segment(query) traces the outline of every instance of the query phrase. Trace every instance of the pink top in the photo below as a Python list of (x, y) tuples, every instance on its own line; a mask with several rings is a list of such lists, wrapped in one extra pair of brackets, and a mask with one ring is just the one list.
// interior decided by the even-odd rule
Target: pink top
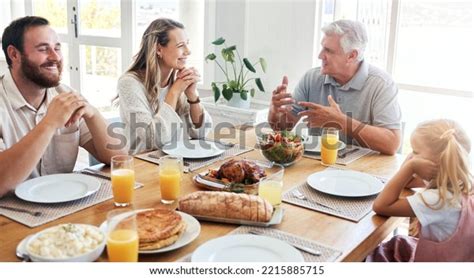
[(474, 261), (474, 196), (471, 196), (463, 198), (463, 204), (457, 228), (450, 238), (441, 242), (436, 242), (428, 240), (421, 235), (418, 241), (416, 249), (414, 261), (419, 262), (448, 261), (461, 262)]

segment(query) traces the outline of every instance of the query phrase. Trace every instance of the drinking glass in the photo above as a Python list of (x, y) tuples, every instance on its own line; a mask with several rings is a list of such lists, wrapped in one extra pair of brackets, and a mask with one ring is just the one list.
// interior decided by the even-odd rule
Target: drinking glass
[(115, 205), (119, 207), (124, 207), (129, 205), (133, 202), (134, 194), (135, 176), (133, 160), (133, 156), (127, 155), (118, 155), (111, 158), (111, 178), (114, 201)]
[(116, 209), (108, 213), (107, 218), (107, 253), (110, 262), (137, 262), (138, 260), (139, 239), (137, 230), (136, 219), (136, 213), (134, 210), (126, 208), (119, 209)]
[(179, 198), (181, 190), (181, 181), (183, 170), (183, 158), (179, 156), (174, 156), (169, 155), (159, 158), (159, 180), (161, 196), (161, 202), (165, 204), (171, 204)]
[(323, 165), (332, 165), (336, 163), (339, 144), (339, 131), (334, 128), (324, 128), (322, 132), (321, 141), (321, 159)]
[(262, 179), (259, 184), (258, 191), (259, 196), (265, 199), (269, 202), (274, 206), (280, 205), (282, 201), (283, 180), (284, 172), (284, 167), (279, 164), (274, 164), (273, 166), (276, 170), (274, 173)]

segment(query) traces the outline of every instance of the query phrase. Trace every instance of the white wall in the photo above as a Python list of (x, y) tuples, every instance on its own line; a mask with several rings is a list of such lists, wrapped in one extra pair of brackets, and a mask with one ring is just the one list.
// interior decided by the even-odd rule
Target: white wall
[[(261, 75), (267, 94), (257, 94), (258, 99), (269, 99), (272, 91), (281, 81), (282, 75), (288, 75), (290, 83), (290, 89), (294, 87), (305, 72), (312, 67), (314, 43), (314, 28), (316, 5), (316, 0), (299, 0), (295, 1), (285, 0), (227, 0), (214, 2), (215, 12), (214, 27), (211, 31), (205, 44), (205, 50), (214, 38), (225, 37), (229, 45), (236, 44), (241, 54), (255, 62), (259, 57), (264, 57), (268, 65), (268, 72)], [(216, 66), (214, 70), (216, 77), (206, 80), (224, 80), (220, 71)], [(6, 63), (0, 59), (0, 73), (5, 72), (6, 68)], [(204, 84), (205, 88), (211, 84)]]
[[(222, 36), (230, 43), (236, 44), (241, 54), (255, 61), (260, 57), (264, 57), (268, 65), (268, 73), (262, 76), (267, 94), (257, 94), (257, 98), (264, 99), (269, 99), (272, 91), (281, 81), (283, 75), (288, 75), (290, 83), (290, 89), (294, 87), (305, 72), (312, 67), (314, 43), (314, 26), (316, 10), (316, 0), (300, 0), (296, 1), (284, 0), (269, 1), (261, 0), (235, 0), (233, 1), (217, 1), (216, 6), (216, 38)], [(216, 68), (216, 75), (219, 79), (220, 70)]]

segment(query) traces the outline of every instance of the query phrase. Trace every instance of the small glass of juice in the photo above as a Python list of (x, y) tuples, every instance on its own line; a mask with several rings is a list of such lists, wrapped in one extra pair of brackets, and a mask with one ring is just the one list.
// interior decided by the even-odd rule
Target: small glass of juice
[(324, 128), (322, 132), (321, 141), (321, 160), (323, 165), (332, 165), (336, 163), (339, 144), (339, 131), (335, 128)]
[(174, 156), (168, 155), (160, 158), (159, 161), (159, 180), (161, 196), (161, 202), (165, 204), (170, 204), (176, 201), (180, 197), (181, 189), (181, 181), (183, 170), (183, 158), (179, 156)]
[(137, 262), (138, 260), (139, 240), (136, 222), (136, 212), (131, 209), (124, 208), (122, 209), (116, 209), (108, 213), (107, 218), (107, 253), (110, 262)]
[(111, 176), (112, 188), (114, 200), (115, 205), (119, 207), (124, 207), (130, 205), (133, 201), (134, 196), (135, 174), (134, 169), (133, 156), (127, 155), (118, 155), (111, 158)]
[(284, 172), (284, 167), (279, 164), (274, 164), (273, 167), (275, 170), (275, 172), (264, 178), (259, 182), (258, 193), (259, 196), (265, 199), (269, 202), (274, 206), (280, 205), (282, 201), (283, 180)]

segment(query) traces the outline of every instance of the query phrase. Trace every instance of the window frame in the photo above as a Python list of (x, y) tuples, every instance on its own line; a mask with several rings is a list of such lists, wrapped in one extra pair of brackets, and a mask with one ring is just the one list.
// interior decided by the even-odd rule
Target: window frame
[[(70, 86), (80, 92), (83, 86), (81, 80), (81, 71), (85, 66), (85, 62), (80, 60), (80, 45), (119, 48), (121, 51), (121, 73), (125, 72), (128, 68), (131, 62), (133, 55), (134, 44), (140, 44), (133, 39), (136, 31), (136, 0), (120, 0), (121, 24), (120, 22), (121, 32), (120, 37), (112, 37), (85, 35), (81, 35), (80, 30), (80, 24), (77, 24), (78, 32), (78, 36), (74, 36), (74, 15), (79, 19), (79, 0), (66, 0), (67, 4), (67, 34), (58, 33), (60, 42), (68, 44), (69, 52), (69, 62), (68, 69), (70, 72)], [(206, 43), (212, 40), (215, 33), (216, 2), (212, 0), (204, 0), (204, 31), (203, 49), (202, 58), (208, 53), (213, 51), (212, 45)], [(33, 0), (24, 0), (20, 1), (10, 0), (11, 5), (10, 12), (12, 18), (29, 15), (33, 15)], [(214, 66), (210, 63), (203, 63), (202, 81), (197, 85), (197, 89), (209, 89), (208, 84), (212, 81), (214, 74)], [(0, 60), (5, 60), (5, 58), (0, 55)]]
[[(389, 25), (387, 26), (389, 34), (388, 36), (386, 64), (385, 70), (391, 75), (393, 76), (398, 43), (398, 30), (401, 6), (401, 0), (392, 0), (390, 14)], [(397, 82), (397, 85), (400, 90), (417, 91), (425, 93), (447, 95), (460, 97), (473, 98), (474, 96), (474, 92), (472, 91), (459, 90), (448, 88), (437, 87), (417, 85), (416, 84), (402, 83)], [(321, 49), (320, 42), (322, 38), (321, 26), (322, 16), (324, 6), (323, 3), (326, 0), (316, 0), (316, 14), (319, 16), (315, 23), (315, 44), (314, 51), (315, 55), (313, 58), (313, 65), (319, 65), (319, 61), (317, 56)], [(334, 21), (340, 17), (339, 10), (337, 6), (340, 0), (332, 0), (335, 6), (333, 16)]]

